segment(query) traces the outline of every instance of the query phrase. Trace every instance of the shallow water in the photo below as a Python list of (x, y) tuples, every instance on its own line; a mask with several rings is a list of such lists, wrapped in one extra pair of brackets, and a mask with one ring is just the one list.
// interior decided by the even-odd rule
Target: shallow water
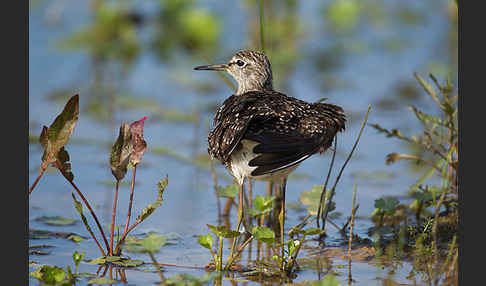
[[(162, 206), (146, 221), (136, 228), (132, 234), (138, 234), (154, 231), (164, 234), (171, 233), (179, 235), (174, 244), (163, 247), (156, 257), (159, 262), (187, 266), (204, 267), (211, 259), (209, 252), (197, 244), (197, 234), (208, 234), (206, 224), (218, 225), (217, 208), (210, 172), (173, 156), (155, 154), (153, 148), (162, 147), (170, 149), (187, 158), (206, 153), (206, 122), (215, 110), (206, 111), (208, 105), (221, 103), (232, 92), (216, 75), (192, 71), (192, 67), (206, 63), (192, 59), (169, 64), (160, 63), (152, 53), (146, 51), (141, 54), (123, 85), (125, 89), (139, 96), (151, 99), (163, 106), (186, 112), (199, 111), (201, 118), (198, 124), (157, 119), (147, 110), (116, 111), (113, 122), (101, 122), (81, 111), (78, 123), (67, 149), (70, 154), (75, 181), (93, 206), (108, 233), (114, 187), (103, 182), (113, 182), (108, 160), (110, 147), (118, 134), (119, 124), (123, 121), (131, 122), (148, 115), (143, 135), (149, 146), (137, 171), (133, 217), (156, 198), (156, 183), (167, 174), (169, 179)], [(396, 95), (396, 84), (406, 80), (414, 82), (413, 71), (424, 75), (435, 71), (440, 78), (444, 72), (427, 66), (429, 62), (441, 60), (440, 55), (445, 53), (441, 44), (448, 35), (448, 21), (445, 9), (447, 1), (407, 1), (408, 6), (424, 13), (424, 19), (417, 25), (401, 25), (393, 22), (391, 28), (363, 26), (360, 35), (366, 46), (365, 52), (346, 53), (343, 64), (331, 73), (335, 76), (353, 83), (345, 88), (333, 88), (324, 92), (321, 88), (322, 75), (316, 73), (311, 54), (331, 44), (333, 39), (322, 31), (323, 21), (319, 13), (320, 1), (304, 1), (299, 5), (298, 14), (307, 26), (305, 37), (299, 42), (300, 57), (283, 92), (304, 100), (315, 101), (322, 97), (329, 97), (328, 101), (342, 106), (349, 117), (346, 131), (340, 135), (336, 166), (341, 166), (357, 135), (368, 104), (373, 104), (368, 123), (379, 123), (387, 128), (402, 128), (411, 134), (419, 129), (419, 124), (406, 106), (412, 103), (425, 110), (432, 108), (431, 100), (421, 92), (418, 100), (403, 99)], [(80, 93), (81, 109), (85, 106), (87, 99), (87, 83), (91, 81), (89, 54), (82, 52), (63, 52), (56, 48), (56, 42), (89, 21), (92, 15), (87, 1), (76, 1), (65, 4), (58, 24), (47, 24), (45, 15), (54, 5), (42, 0), (38, 7), (31, 8), (29, 15), (29, 133), (34, 136), (40, 134), (42, 125), (49, 125), (61, 110), (64, 101), (51, 101), (47, 95), (56, 89), (74, 86), (69, 93)], [(337, 210), (344, 215), (334, 221), (343, 225), (351, 209), (353, 185), (357, 183), (359, 210), (357, 216), (369, 217), (374, 208), (374, 200), (384, 196), (404, 196), (420, 174), (410, 170), (409, 164), (397, 163), (389, 166), (385, 165), (385, 154), (403, 150), (406, 146), (395, 140), (389, 139), (367, 126), (354, 156), (345, 170), (337, 189), (335, 199)], [(71, 187), (59, 173), (47, 172), (29, 198), (29, 228), (76, 233), (86, 237), (90, 237), (80, 221), (72, 226), (54, 227), (34, 220), (41, 216), (60, 216), (78, 219), (78, 214), (72, 206)], [(227, 60), (233, 52), (241, 48), (241, 39), (245, 35), (243, 8), (228, 2), (200, 1), (199, 5), (213, 10), (224, 19), (225, 53), (218, 56), (217, 61)], [(29, 255), (29, 261), (44, 264), (73, 267), (72, 251), (85, 252), (88, 259), (99, 257), (98, 250), (91, 239), (76, 243), (59, 238), (29, 240), (29, 245), (53, 244), (49, 255)], [(321, 156), (314, 156), (304, 162), (295, 173), (308, 175), (305, 179), (288, 179), (286, 203), (297, 203), (301, 192), (324, 182), (331, 156), (329, 152)], [(387, 268), (383, 269), (364, 262), (353, 262), (352, 273), (356, 285), (375, 285), (385, 278), (391, 278), (398, 283), (412, 283), (406, 278), (412, 267), (406, 262), (390, 276)], [(220, 87), (206, 96), (174, 80), (173, 70), (182, 71), (185, 79), (193, 81), (206, 80)], [(42, 152), (38, 143), (29, 143), (29, 183), (33, 182), (37, 176)], [(146, 285), (158, 282), (157, 274), (126, 269), (129, 285)], [(408, 46), (398, 52), (378, 47), (374, 43), (388, 34), (404, 39)], [(128, 200), (129, 187), (124, 185), (120, 188), (117, 217), (117, 224), (125, 223)], [(164, 274), (167, 278), (180, 272), (202, 277), (204, 270), (167, 267)], [(286, 226), (295, 226), (306, 213), (288, 209)], [(356, 221), (355, 232), (364, 238), (372, 223), (365, 218)], [(318, 272), (303, 269), (292, 282), (319, 279)], [(80, 272), (96, 272), (98, 266), (81, 262)], [(328, 227), (328, 240), (331, 244), (340, 238), (333, 227)], [(345, 285), (347, 280), (347, 267), (335, 269), (342, 275), (336, 277)], [(253, 188), (255, 194), (264, 195), (266, 186), (258, 181)], [(383, 108), (378, 103), (385, 98), (396, 105), (392, 108)], [(129, 255), (149, 262), (149, 256), (141, 254)], [(390, 9), (400, 1), (388, 1), (384, 8)], [(335, 259), (333, 265), (347, 265), (347, 261)], [(141, 9), (150, 11), (151, 3), (140, 4)], [(236, 209), (232, 210), (231, 224), (235, 223)], [(35, 278), (28, 278), (31, 285), (40, 284)], [(225, 170), (217, 163), (217, 171), (225, 175)], [(385, 172), (386, 176), (372, 176), (377, 172)], [(231, 183), (220, 176), (219, 181), (225, 184)], [(243, 279), (244, 284), (258, 284)], [(222, 284), (231, 285), (226, 278)], [(76, 143), (76, 139), (90, 140)], [(242, 261), (247, 261), (246, 252)]]

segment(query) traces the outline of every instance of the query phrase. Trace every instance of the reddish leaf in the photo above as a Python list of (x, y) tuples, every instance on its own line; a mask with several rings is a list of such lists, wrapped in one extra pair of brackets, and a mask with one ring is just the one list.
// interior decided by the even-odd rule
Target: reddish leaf
[(78, 94), (72, 96), (66, 104), (62, 112), (57, 116), (52, 124), (48, 128), (44, 125), (40, 138), (40, 144), (44, 149), (44, 153), (42, 157), (42, 168), (46, 169), (48, 165), (54, 163), (58, 157), (58, 154), (61, 150), (68, 142), (73, 132), (79, 116), (79, 97)]
[(143, 118), (137, 121), (133, 122), (130, 126), (131, 139), (131, 143), (133, 147), (133, 151), (131, 155), (130, 160), (131, 164), (134, 165), (138, 164), (141, 160), (143, 155), (147, 148), (147, 144), (145, 140), (143, 139), (143, 135), (144, 121), (145, 121), (147, 117), (143, 117)]
[(127, 167), (130, 159), (131, 154), (133, 151), (133, 147), (131, 143), (131, 137), (130, 128), (127, 123), (123, 123), (120, 127), (119, 135), (112, 148), (110, 156), (110, 163), (113, 174), (117, 180), (123, 179), (127, 171)]
[(70, 157), (68, 153), (65, 149), (63, 146), (59, 152), (58, 151), (57, 158), (60, 163), (62, 167), (62, 171), (67, 175), (67, 179), (70, 181), (73, 181), (74, 177), (74, 175), (71, 171), (71, 164), (67, 162), (71, 161), (70, 160)]

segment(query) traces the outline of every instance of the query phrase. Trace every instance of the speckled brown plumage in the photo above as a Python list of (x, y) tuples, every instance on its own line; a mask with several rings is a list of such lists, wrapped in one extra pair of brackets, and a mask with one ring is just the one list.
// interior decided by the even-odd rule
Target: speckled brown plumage
[(335, 105), (323, 103), (309, 103), (272, 90), (265, 90), (261, 91), (251, 91), (238, 95), (233, 95), (226, 99), (217, 112), (213, 121), (214, 128), (208, 136), (208, 151), (212, 158), (216, 158), (228, 167), (231, 162), (231, 155), (241, 147), (240, 141), (247, 139), (260, 143), (254, 147), (253, 152), (260, 155), (250, 161), (247, 165), (257, 167), (252, 171), (251, 176), (259, 176), (277, 171), (299, 163), (313, 154), (324, 151), (330, 147), (337, 132), (344, 130), (345, 126), (345, 116), (341, 107)]

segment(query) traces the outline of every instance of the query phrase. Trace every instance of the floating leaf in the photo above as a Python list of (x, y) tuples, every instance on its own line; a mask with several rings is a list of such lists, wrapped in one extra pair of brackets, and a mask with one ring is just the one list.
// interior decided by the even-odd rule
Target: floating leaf
[(112, 284), (117, 282), (118, 281), (109, 278), (103, 277), (99, 278), (95, 278), (88, 281), (88, 283), (100, 285), (108, 284)]
[(226, 238), (232, 238), (237, 237), (241, 234), (237, 231), (234, 231), (230, 229), (225, 226), (215, 226), (207, 224), (207, 225), (211, 232), (213, 232), (216, 236)]
[(79, 97), (78, 94), (72, 96), (66, 104), (62, 112), (56, 117), (54, 121), (49, 127), (43, 126), (43, 128), (39, 139), (41, 146), (45, 149), (42, 158), (42, 168), (45, 169), (50, 164), (54, 163), (58, 157), (58, 154), (62, 147), (66, 145), (70, 138), (73, 132), (78, 119), (79, 111)]
[(51, 253), (49, 251), (37, 250), (33, 249), (35, 250), (30, 250), (29, 248), (28, 254), (31, 255), (47, 255)]
[(141, 160), (143, 155), (147, 148), (147, 144), (145, 140), (143, 139), (143, 135), (144, 121), (145, 121), (147, 117), (143, 117), (143, 118), (130, 124), (131, 142), (133, 149), (133, 151), (130, 157), (130, 162), (133, 166), (134, 165), (138, 164)]
[(106, 262), (111, 262), (118, 261), (122, 259), (120, 256), (106, 256), (105, 258)]
[(161, 205), (163, 201), (163, 193), (165, 189), (168, 184), (168, 177), (166, 176), (165, 178), (158, 182), (158, 196), (156, 202), (153, 203), (148, 205), (143, 209), (141, 214), (137, 217), (136, 221), (139, 223), (146, 219), (149, 216), (153, 213), (153, 211)]
[(313, 286), (341, 286), (340, 282), (336, 279), (334, 275), (330, 274), (328, 275), (327, 275), (322, 279), (319, 281), (313, 283)]
[(129, 125), (126, 123), (122, 123), (121, 127), (120, 125), (119, 135), (112, 148), (110, 156), (110, 163), (113, 175), (118, 181), (123, 179), (126, 173), (131, 154), (133, 150), (133, 147), (131, 143), (131, 134)]
[(125, 267), (135, 267), (143, 264), (144, 262), (143, 260), (135, 259), (124, 259), (120, 261), (116, 261), (112, 262), (114, 264)]
[(225, 188), (218, 186), (216, 188), (216, 192), (219, 197), (232, 198), (234, 198), (239, 192), (239, 186), (235, 183), (230, 185), (229, 185)]
[(80, 242), (84, 240), (85, 240), (85, 238), (72, 234), (74, 235), (70, 235), (66, 238), (70, 240), (71, 240), (75, 242)]
[(326, 231), (319, 228), (307, 228), (309, 229), (302, 230), (298, 230), (299, 233), (307, 235), (319, 235), (325, 232)]
[(275, 234), (271, 229), (264, 227), (255, 226), (252, 230), (252, 233), (255, 239), (259, 241), (261, 241), (265, 243), (269, 243), (270, 244), (274, 242), (275, 238)]
[(37, 270), (33, 272), (29, 273), (29, 276), (35, 277), (35, 278), (48, 284), (55, 284), (60, 282), (64, 280), (66, 276), (66, 271), (63, 269), (56, 266), (43, 265), (42, 267)]
[(64, 226), (73, 225), (75, 224), (77, 220), (75, 219), (67, 218), (59, 216), (42, 216), (35, 219), (36, 221), (40, 221), (48, 225), (57, 226)]
[(86, 263), (90, 264), (105, 264), (106, 262), (106, 258), (104, 257), (98, 257), (100, 258), (96, 258), (91, 260)]
[(154, 234), (150, 234), (141, 241), (141, 244), (144, 249), (149, 252), (153, 253), (157, 252), (160, 248), (166, 244), (166, 238), (167, 237)]
[(213, 239), (212, 235), (208, 234), (206, 235), (199, 235), (198, 238), (198, 243), (202, 246), (208, 249), (212, 249), (213, 245)]

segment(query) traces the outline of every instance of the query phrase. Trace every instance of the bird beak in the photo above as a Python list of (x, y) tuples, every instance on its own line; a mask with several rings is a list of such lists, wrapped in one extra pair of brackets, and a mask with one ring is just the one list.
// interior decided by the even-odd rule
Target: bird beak
[(220, 71), (224, 71), (229, 67), (228, 64), (216, 64), (214, 65), (206, 65), (195, 67), (194, 70), (209, 70)]

